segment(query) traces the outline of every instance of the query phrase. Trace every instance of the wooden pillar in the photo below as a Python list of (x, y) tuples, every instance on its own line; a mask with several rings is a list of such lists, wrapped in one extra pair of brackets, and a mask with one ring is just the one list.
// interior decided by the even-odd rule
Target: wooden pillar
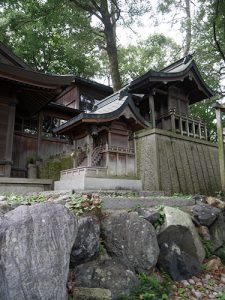
[(77, 142), (74, 138), (73, 141), (73, 149), (74, 153), (73, 160), (73, 168), (76, 168), (77, 166)]
[(119, 160), (118, 153), (116, 153), (116, 176), (118, 176), (118, 170)]
[(87, 161), (88, 167), (91, 167), (92, 163), (92, 159), (93, 145), (93, 139), (91, 135), (89, 134), (88, 133), (87, 140), (87, 145), (88, 149), (87, 147), (88, 151), (87, 156)]
[(106, 143), (106, 162), (107, 172), (107, 176), (109, 173), (109, 150), (108, 143)]
[(176, 132), (175, 119), (175, 115), (173, 112), (171, 115), (171, 128), (172, 132)]
[(221, 181), (222, 191), (225, 191), (225, 159), (224, 150), (223, 135), (222, 118), (222, 113), (220, 108), (216, 108), (217, 129), (218, 139), (218, 149), (219, 159), (220, 173)]
[(200, 121), (198, 125), (199, 131), (199, 138), (202, 139), (201, 128), (201, 124)]
[(17, 101), (15, 95), (11, 101), (10, 99), (9, 106), (9, 112), (8, 117), (7, 132), (5, 150), (5, 159), (7, 162), (7, 164), (5, 166), (5, 176), (9, 178), (11, 173), (12, 157), (13, 142), (14, 134), (15, 117), (16, 105)]
[(156, 127), (155, 112), (154, 97), (152, 93), (150, 93), (149, 96), (149, 101), (150, 115), (150, 119), (152, 124), (152, 128), (155, 128)]
[(38, 115), (38, 125), (37, 140), (37, 154), (38, 158), (42, 158), (41, 156), (41, 152), (42, 136), (42, 132), (43, 118), (43, 114), (41, 111)]

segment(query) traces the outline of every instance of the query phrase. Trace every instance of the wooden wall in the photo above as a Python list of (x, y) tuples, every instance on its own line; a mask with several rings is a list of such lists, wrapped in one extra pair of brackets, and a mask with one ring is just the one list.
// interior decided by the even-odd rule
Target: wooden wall
[(0, 160), (4, 160), (5, 159), (6, 143), (7, 134), (8, 122), (9, 107), (8, 104), (4, 103), (0, 103)]
[(137, 164), (137, 172), (143, 183), (143, 188), (147, 190), (160, 190), (165, 191), (171, 194), (177, 193), (190, 194), (195, 194), (199, 193), (208, 195), (221, 190), (221, 187), (219, 171), (218, 150), (217, 146), (209, 142), (203, 141), (197, 139), (185, 137), (177, 134), (157, 129), (148, 129), (140, 131), (136, 134)]
[[(19, 168), (23, 169), (26, 168), (28, 158), (33, 157), (37, 157), (37, 137), (36, 137), (29, 135), (17, 133), (14, 134), (13, 155), (13, 167), (15, 168)], [(47, 159), (51, 156), (55, 156), (59, 154), (67, 154), (71, 153), (72, 145), (66, 143), (62, 141), (59, 141), (51, 139), (42, 139), (40, 152), (40, 156), (43, 160)]]

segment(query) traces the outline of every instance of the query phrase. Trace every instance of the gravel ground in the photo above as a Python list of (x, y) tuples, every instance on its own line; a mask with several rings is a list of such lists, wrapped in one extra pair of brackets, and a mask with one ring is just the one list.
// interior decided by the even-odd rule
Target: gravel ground
[(171, 300), (196, 300), (194, 299), (207, 300), (211, 299), (214, 300), (225, 300), (225, 267), (218, 258), (213, 258), (209, 260), (206, 260), (203, 265), (203, 271), (199, 276), (195, 277), (195, 276), (190, 279), (179, 282), (173, 282), (172, 287)]

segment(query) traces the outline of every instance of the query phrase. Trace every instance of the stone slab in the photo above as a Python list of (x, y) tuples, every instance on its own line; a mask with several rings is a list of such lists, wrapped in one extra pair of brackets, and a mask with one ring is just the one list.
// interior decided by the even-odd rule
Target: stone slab
[(48, 179), (36, 179), (18, 178), (0, 177), (0, 194), (5, 193), (25, 194), (35, 192), (41, 192), (52, 189), (53, 181)]
[(185, 206), (191, 206), (195, 205), (195, 203), (194, 199), (190, 198), (187, 199), (178, 197), (161, 197), (135, 198), (137, 197), (129, 198), (122, 197), (120, 198), (104, 197), (102, 198), (103, 202), (103, 209), (117, 210), (124, 209), (130, 209), (134, 208), (138, 206), (143, 207), (153, 207), (161, 205), (180, 207)]
[(74, 176), (74, 179), (63, 179), (59, 181), (56, 181), (54, 186), (54, 190), (58, 191), (63, 190), (92, 190), (96, 191), (101, 190), (128, 190), (141, 191), (142, 189), (142, 184), (141, 180), (132, 179), (120, 178), (100, 178), (88, 177), (81, 175), (77, 175), (79, 176)]

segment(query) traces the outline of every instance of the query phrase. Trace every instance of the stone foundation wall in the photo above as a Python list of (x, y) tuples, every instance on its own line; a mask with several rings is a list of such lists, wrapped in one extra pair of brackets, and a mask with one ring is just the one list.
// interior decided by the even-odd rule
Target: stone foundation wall
[(175, 193), (192, 194), (200, 193), (203, 194), (212, 194), (213, 192), (220, 191), (221, 187), (219, 171), (218, 150), (217, 145), (209, 142), (196, 139), (157, 129), (148, 129), (137, 132), (136, 135), (137, 174), (142, 181), (144, 190), (162, 190), (171, 194)]

